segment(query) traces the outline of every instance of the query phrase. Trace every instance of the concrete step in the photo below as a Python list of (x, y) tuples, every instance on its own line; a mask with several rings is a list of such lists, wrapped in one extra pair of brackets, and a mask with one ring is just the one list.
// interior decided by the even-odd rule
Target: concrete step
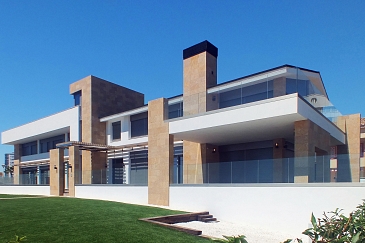
[(213, 217), (209, 218), (205, 218), (200, 221), (204, 222), (212, 222), (217, 221), (217, 219)]

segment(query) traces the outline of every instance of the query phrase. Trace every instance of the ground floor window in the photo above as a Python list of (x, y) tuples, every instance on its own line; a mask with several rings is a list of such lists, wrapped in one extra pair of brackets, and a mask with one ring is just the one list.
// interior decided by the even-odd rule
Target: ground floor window
[(130, 184), (139, 185), (147, 185), (148, 183), (148, 150), (140, 150), (142, 151), (138, 151), (130, 152)]
[(125, 167), (123, 162), (123, 158), (119, 158), (117, 159), (113, 159), (112, 162), (112, 183), (115, 184), (123, 184), (124, 182), (124, 169)]

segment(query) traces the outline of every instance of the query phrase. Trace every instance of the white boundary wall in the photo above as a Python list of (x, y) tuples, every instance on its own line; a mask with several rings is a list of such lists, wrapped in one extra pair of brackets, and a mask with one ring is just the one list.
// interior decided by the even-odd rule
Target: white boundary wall
[(15, 194), (34, 195), (42, 195), (49, 196), (50, 194), (50, 186), (39, 186), (41, 185), (33, 186), (28, 185), (26, 186), (19, 185), (5, 186), (1, 185), (0, 188), (0, 194)]
[(322, 218), (324, 212), (334, 211), (337, 208), (344, 209), (343, 213), (347, 214), (356, 208), (365, 198), (365, 185), (358, 183), (344, 184), (337, 183), (335, 184), (292, 184), (287, 186), (278, 184), (244, 185), (194, 185), (170, 186), (170, 208), (178, 210), (197, 212), (198, 211), (209, 211), (219, 220), (241, 223), (286, 233), (291, 236), (302, 237), (301, 232), (309, 227), (311, 213), (313, 212), (316, 218)]
[(138, 186), (116, 185), (76, 185), (75, 188), (75, 197), (80, 198), (105, 200), (121, 202), (135, 204), (148, 205), (148, 186)]

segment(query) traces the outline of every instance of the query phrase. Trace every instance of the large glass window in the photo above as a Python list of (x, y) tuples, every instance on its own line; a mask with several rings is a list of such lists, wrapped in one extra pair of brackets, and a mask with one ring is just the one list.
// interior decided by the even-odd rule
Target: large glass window
[(168, 106), (168, 119), (174, 119), (172, 118), (182, 117), (183, 115), (183, 103), (181, 102), (174, 104)]
[(124, 165), (122, 157), (117, 159), (113, 159), (112, 162), (112, 166), (113, 170), (112, 175), (112, 183), (115, 184), (123, 184), (124, 180)]
[(146, 112), (135, 115), (133, 115), (130, 117), (131, 125), (131, 137), (135, 137), (144, 136), (148, 134), (148, 113)]
[(130, 152), (130, 160), (131, 166), (130, 183), (132, 184), (143, 185), (147, 185), (148, 179), (148, 150), (144, 150), (140, 151)]
[(22, 156), (33, 155), (33, 154), (37, 154), (37, 141), (33, 141), (33, 142), (26, 143), (21, 145), (22, 149)]
[(114, 140), (121, 139), (121, 121), (116, 122), (112, 123), (112, 139)]
[(76, 106), (81, 105), (81, 91), (77, 91), (79, 92), (76, 92), (73, 94), (74, 98), (74, 105)]
[(309, 95), (309, 85), (307, 84), (311, 83), (307, 80), (306, 80), (287, 79), (286, 80), (286, 94), (298, 93), (300, 95), (304, 97), (308, 95)]
[(65, 142), (65, 135), (63, 134), (57, 136), (45, 139), (40, 140), (40, 153), (46, 153), (50, 151), (51, 149), (55, 149), (57, 144)]
[(219, 93), (219, 108), (224, 108), (252, 102), (268, 99), (273, 97), (273, 81), (271, 80), (269, 81), (260, 83), (243, 87), (239, 87), (228, 91), (224, 91)]

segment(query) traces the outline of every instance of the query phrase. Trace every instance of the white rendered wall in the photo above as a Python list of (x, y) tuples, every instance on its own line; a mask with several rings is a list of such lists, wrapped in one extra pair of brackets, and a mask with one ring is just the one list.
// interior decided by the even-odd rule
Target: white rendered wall
[(216, 186), (212, 185), (208, 186), (201, 185), (193, 186), (170, 186), (170, 206), (172, 209), (195, 212), (202, 211), (208, 211), (220, 220), (250, 224), (254, 226), (267, 228), (274, 231), (287, 232), (289, 237), (302, 236), (301, 232), (308, 228), (312, 211), (317, 218), (322, 217), (323, 211), (329, 212), (339, 208), (343, 209), (346, 214), (355, 209), (365, 198), (365, 185), (360, 183), (342, 184), (337, 183), (335, 184), (327, 184), (294, 185), (285, 186), (276, 184), (256, 186), (258, 185), (234, 186)]
[(27, 142), (43, 138), (44, 137), (50, 137), (53, 135), (58, 135), (61, 133), (65, 133), (70, 132), (70, 141), (79, 141), (79, 109), (81, 109), (77, 106), (66, 110), (23, 125), (6, 131), (2, 132), (2, 144), (14, 144)]
[(12, 186), (0, 186), (0, 194), (4, 194), (31, 195), (42, 195), (49, 196), (50, 194), (50, 186), (29, 186), (16, 185)]
[[(131, 130), (130, 120), (130, 116), (122, 116), (117, 118), (110, 120), (107, 121), (107, 145), (113, 146), (117, 146), (130, 145), (144, 143), (148, 142), (148, 135), (134, 138), (131, 138), (130, 132)], [(112, 139), (112, 123), (117, 122), (117, 121), (121, 121), (121, 139), (115, 140)]]
[(80, 185), (75, 187), (75, 197), (79, 198), (107, 200), (127, 203), (147, 205), (148, 201), (148, 186), (129, 186), (107, 185)]

